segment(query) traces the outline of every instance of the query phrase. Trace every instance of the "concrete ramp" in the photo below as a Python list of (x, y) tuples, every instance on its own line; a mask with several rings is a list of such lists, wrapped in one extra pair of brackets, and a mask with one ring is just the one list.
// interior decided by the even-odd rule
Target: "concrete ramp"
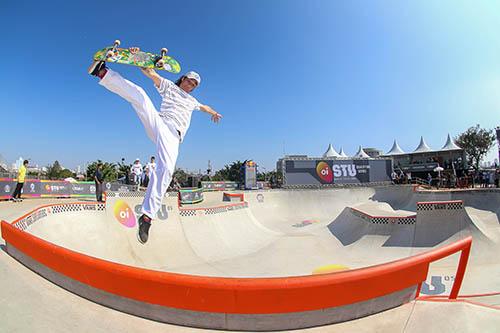
[[(368, 235), (389, 236), (383, 246), (418, 247), (434, 247), (440, 244), (447, 243), (473, 235), (480, 241), (487, 241), (486, 233), (490, 234), (491, 240), (495, 240), (497, 228), (490, 225), (496, 222), (484, 222), (475, 216), (476, 224), (472, 221), (461, 200), (449, 201), (417, 202), (416, 214), (406, 211), (398, 211), (392, 210), (382, 203), (375, 204), (369, 203), (346, 208), (328, 227), (331, 233), (341, 241), (343, 245), (349, 245)], [(489, 213), (490, 220), (495, 220), (495, 215)], [(471, 208), (471, 212), (479, 213)], [(483, 213), (483, 218), (487, 215)]]
[[(448, 294), (457, 279), (461, 281), (463, 270), (456, 274), (460, 251), (470, 252), (471, 236), (473, 240), (470, 274), (463, 284), (470, 294), (482, 285), (493, 291), (500, 289), (498, 281), (490, 278), (485, 285), (483, 273), (497, 276), (500, 268), (493, 254), (498, 253), (498, 211), (477, 200), (469, 193), (418, 193), (411, 187), (384, 187), (317, 190), (266, 191), (238, 192), (236, 201), (224, 201), (222, 193), (205, 193), (205, 202), (179, 207), (176, 194), (167, 196), (151, 228), (149, 241), (144, 246), (136, 240), (136, 220), (140, 213), (142, 193), (109, 193), (105, 207), (95, 203), (54, 204), (40, 207), (10, 224), (2, 223), (2, 235), (6, 235), (7, 249), (12, 256), (50, 280), (82, 296), (122, 311), (161, 321), (210, 328), (263, 330), (290, 329), (350, 320), (386, 310), (411, 301), (420, 293)], [(139, 287), (142, 282), (147, 286), (146, 291)]]
[(463, 201), (459, 200), (447, 201), (423, 202), (417, 203), (417, 208), (414, 247), (433, 247), (444, 242), (450, 242), (472, 235), (478, 238), (484, 239), (482, 234), (472, 222), (464, 207)]
[(415, 216), (391, 215), (387, 211), (385, 216), (374, 216), (370, 215), (365, 211), (350, 207), (346, 207), (343, 211), (328, 227), (329, 231), (346, 246), (354, 243), (358, 241), (363, 237), (368, 236), (387, 236), (382, 246), (407, 247), (411, 247), (413, 243), (413, 237), (415, 229)]

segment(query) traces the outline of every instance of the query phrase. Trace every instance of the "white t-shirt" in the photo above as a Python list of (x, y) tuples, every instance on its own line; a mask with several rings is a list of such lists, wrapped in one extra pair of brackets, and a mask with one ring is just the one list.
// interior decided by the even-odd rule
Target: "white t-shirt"
[(192, 113), (195, 110), (200, 110), (201, 105), (196, 99), (169, 80), (161, 78), (160, 86), (157, 89), (162, 97), (162, 101), (159, 114), (165, 121), (165, 122), (173, 124), (180, 133), (180, 140), (182, 141), (189, 127), (191, 119)]
[(142, 165), (139, 163), (134, 163), (131, 168), (131, 172), (136, 175), (141, 175), (142, 173)]
[(156, 163), (154, 161), (153, 163), (149, 162), (150, 163), (147, 163), (146, 167), (149, 171), (150, 173), (155, 171), (156, 167)]

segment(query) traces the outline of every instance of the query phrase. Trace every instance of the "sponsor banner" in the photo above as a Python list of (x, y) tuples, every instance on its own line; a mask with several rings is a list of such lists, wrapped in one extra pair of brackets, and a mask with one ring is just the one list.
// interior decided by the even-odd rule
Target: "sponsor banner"
[(257, 167), (255, 163), (246, 162), (244, 169), (244, 173), (245, 189), (257, 189)]
[(96, 189), (95, 184), (94, 182), (78, 182), (76, 183), (70, 183), (70, 193), (72, 197), (84, 197), (95, 196)]
[[(23, 186), (22, 197), (95, 197), (96, 187), (94, 182), (78, 182), (35, 180), (27, 180)], [(4, 178), (0, 180), (0, 199), (7, 199), (11, 197), (17, 184), (17, 180)], [(133, 191), (134, 186), (116, 183), (110, 183), (108, 182), (104, 184), (104, 191), (127, 192)]]
[[(17, 185), (17, 180), (5, 178), (0, 181), (0, 198), (5, 199), (11, 198), (14, 191)], [(37, 180), (26, 180), (23, 187), (22, 192), (21, 191), (23, 197), (40, 197), (39, 189), (40, 187), (40, 182)]]
[(71, 193), (71, 183), (64, 181), (51, 181), (41, 180), (40, 195), (43, 197), (51, 196), (49, 197), (69, 197)]
[(181, 204), (190, 204), (197, 203), (203, 201), (203, 189), (201, 188), (191, 188), (187, 189), (179, 189)]
[[(120, 224), (126, 228), (135, 228), (137, 224), (137, 220), (142, 214), (142, 208), (141, 199), (138, 197), (134, 200), (118, 197), (109, 197), (106, 202), (106, 214), (109, 220)], [(170, 204), (162, 203), (156, 217), (159, 220), (164, 221), (168, 220), (169, 214), (174, 208)]]
[(12, 180), (6, 181), (8, 180), (5, 180), (1, 181), (0, 193), (0, 197), (3, 198), (8, 198), (12, 197), (12, 195), (16, 187), (17, 183), (17, 182)]
[(390, 175), (392, 171), (392, 161), (389, 159), (365, 160), (312, 160), (285, 160), (285, 185), (321, 185), (344, 184), (353, 184), (375, 182), (390, 181)]
[(434, 163), (428, 163), (415, 165), (399, 167), (395, 167), (396, 170), (401, 170), (406, 172), (410, 172), (427, 171), (433, 171), (433, 169), (440, 165), (436, 162), (432, 162)]
[(238, 183), (236, 182), (222, 181), (217, 182), (207, 181), (203, 181), (201, 182), (203, 191), (219, 191), (232, 190), (236, 190), (238, 187)]
[(133, 185), (128, 185), (120, 183), (112, 183), (107, 182), (105, 185), (104, 191), (123, 192), (132, 192), (136, 191), (137, 186)]

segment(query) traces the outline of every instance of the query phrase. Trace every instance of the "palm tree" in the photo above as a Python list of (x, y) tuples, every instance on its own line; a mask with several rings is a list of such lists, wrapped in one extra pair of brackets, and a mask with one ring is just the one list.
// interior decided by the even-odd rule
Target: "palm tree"
[(93, 180), (94, 178), (96, 168), (98, 163), (102, 163), (102, 167), (101, 169), (103, 173), (105, 182), (106, 181), (113, 181), (117, 180), (117, 167), (115, 163), (103, 162), (101, 160), (97, 160), (97, 161), (91, 163), (87, 166), (86, 175), (88, 179)]

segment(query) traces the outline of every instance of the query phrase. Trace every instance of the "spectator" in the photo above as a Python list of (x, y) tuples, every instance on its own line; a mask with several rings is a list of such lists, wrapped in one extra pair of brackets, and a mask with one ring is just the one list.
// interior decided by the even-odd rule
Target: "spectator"
[(457, 179), (455, 175), (455, 174), (452, 173), (450, 176), (449, 180), (450, 182), (450, 186), (451, 188), (455, 188), (456, 187)]
[(96, 187), (96, 198), (97, 202), (103, 202), (102, 193), (103, 195), (103, 188), (104, 176), (102, 170), (102, 163), (98, 163), (96, 167), (95, 176), (94, 174), (94, 179)]
[(396, 172), (394, 171), (392, 171), (391, 176), (391, 178), (394, 184), (397, 184), (398, 182), (398, 176)]
[(147, 187), (149, 183), (150, 177), (150, 168), (149, 168), (146, 166), (144, 170), (143, 176), (141, 181), (141, 185), (144, 187)]
[(16, 188), (15, 189), (12, 195), (11, 200), (15, 202), (20, 202), (22, 201), (21, 196), (22, 189), (24, 185), (27, 168), (29, 162), (28, 160), (24, 160), (18, 171), (17, 182)]
[(429, 172), (427, 176), (427, 181), (429, 186), (432, 186), (432, 176)]
[(176, 180), (178, 179), (174, 177), (172, 182), (173, 184), (173, 188), (178, 191), (179, 190), (181, 189), (181, 186), (178, 180)]
[(150, 173), (151, 173), (155, 171), (156, 169), (156, 165), (155, 158), (156, 157), (152, 156), (149, 163), (147, 163), (146, 168), (147, 170), (148, 168)]
[(131, 171), (133, 177), (133, 181), (137, 186), (137, 190), (138, 190), (141, 183), (142, 173), (142, 166), (139, 158), (136, 158), (134, 163), (132, 166), (130, 171)]
[(483, 179), (484, 187), (487, 188), (488, 188), (490, 183), (490, 179), (489, 172), (485, 171), (483, 173)]

